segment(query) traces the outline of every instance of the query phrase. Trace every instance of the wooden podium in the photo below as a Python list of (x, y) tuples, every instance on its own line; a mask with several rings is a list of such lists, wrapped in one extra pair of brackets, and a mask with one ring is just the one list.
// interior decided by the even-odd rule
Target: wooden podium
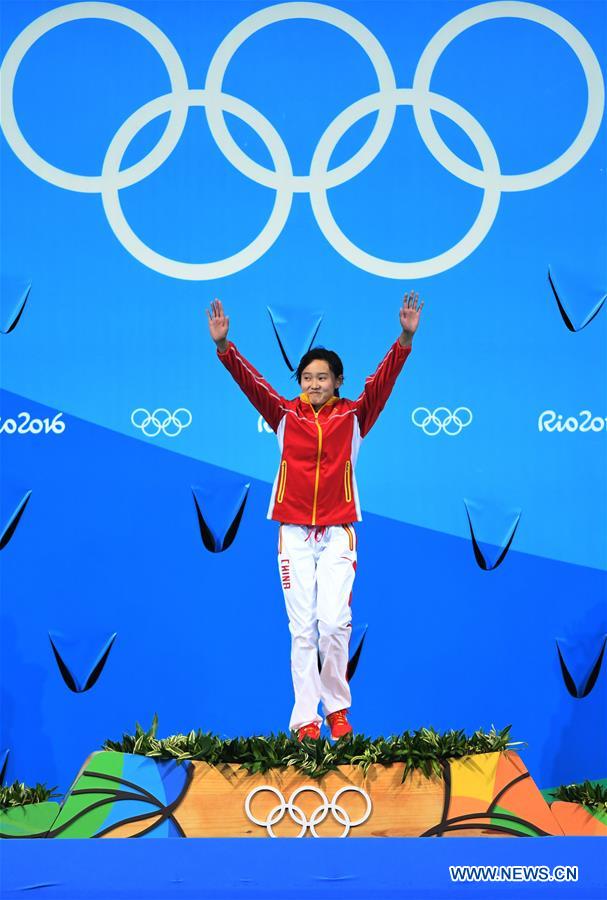
[[(558, 836), (572, 833), (607, 834), (607, 822), (575, 804), (553, 804), (561, 812), (557, 817), (538, 789), (518, 754), (513, 751), (476, 754), (444, 762), (441, 776), (428, 778), (416, 769), (403, 780), (404, 764), (372, 765), (366, 774), (358, 766), (342, 766), (319, 779), (311, 779), (292, 769), (274, 769), (253, 776), (235, 764), (212, 765), (195, 761), (156, 760), (148, 756), (100, 750), (87, 758), (46, 837), (156, 837), (451, 837)], [(577, 815), (564, 815), (563, 806), (576, 806)]]

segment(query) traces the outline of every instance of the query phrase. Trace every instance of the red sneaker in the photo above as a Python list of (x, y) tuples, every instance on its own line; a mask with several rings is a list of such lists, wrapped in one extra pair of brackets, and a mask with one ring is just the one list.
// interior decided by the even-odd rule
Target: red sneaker
[(314, 740), (319, 740), (320, 736), (320, 726), (316, 723), (310, 723), (303, 726), (298, 729), (298, 739), (301, 743), (305, 738), (310, 738)]
[(353, 732), (352, 727), (348, 721), (346, 708), (327, 715), (326, 719), (331, 731), (331, 739), (336, 740), (350, 734)]

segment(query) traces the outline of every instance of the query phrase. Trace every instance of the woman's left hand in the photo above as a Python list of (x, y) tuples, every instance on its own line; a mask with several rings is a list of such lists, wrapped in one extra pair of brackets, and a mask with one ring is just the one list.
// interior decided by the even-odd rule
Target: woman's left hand
[(412, 291), (404, 296), (403, 303), (399, 311), (399, 317), (403, 333), (401, 337), (401, 343), (410, 343), (412, 338), (418, 327), (421, 313), (424, 305), (424, 301), (418, 302), (418, 293)]

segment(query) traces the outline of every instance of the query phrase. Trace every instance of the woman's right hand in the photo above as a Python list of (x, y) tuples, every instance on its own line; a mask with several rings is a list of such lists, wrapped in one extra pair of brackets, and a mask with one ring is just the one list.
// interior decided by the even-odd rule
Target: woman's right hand
[(211, 337), (221, 351), (227, 347), (227, 336), (229, 328), (229, 317), (224, 314), (223, 307), (220, 300), (216, 299), (211, 303), (211, 309), (206, 311), (209, 321), (209, 329)]

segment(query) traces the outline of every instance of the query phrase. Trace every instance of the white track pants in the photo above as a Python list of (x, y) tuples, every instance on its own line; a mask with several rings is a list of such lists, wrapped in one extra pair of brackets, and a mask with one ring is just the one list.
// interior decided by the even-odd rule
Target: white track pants
[[(351, 695), (346, 676), (351, 632), (351, 593), (356, 570), (357, 538), (352, 525), (312, 526), (281, 524), (279, 529), (278, 564), (291, 634), (291, 667), (295, 701), (288, 727), (295, 729), (312, 722), (323, 723), (317, 706), (322, 701), (324, 715), (351, 706)], [(320, 655), (321, 671), (317, 665)]]

